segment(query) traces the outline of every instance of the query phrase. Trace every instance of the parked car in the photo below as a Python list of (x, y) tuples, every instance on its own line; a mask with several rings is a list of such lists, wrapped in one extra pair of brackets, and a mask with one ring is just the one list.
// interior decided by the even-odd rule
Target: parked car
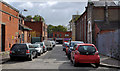
[(51, 41), (49, 40), (44, 40), (44, 42), (47, 48), (47, 51), (49, 49), (53, 49), (53, 45)]
[(25, 43), (27, 44), (24, 43), (22, 44), (14, 44), (10, 50), (10, 59), (12, 60), (19, 57), (21, 58), (24, 57), (22, 58), (26, 58), (30, 60), (31, 60), (36, 57), (37, 57), (37, 51), (34, 47), (30, 46), (33, 44), (29, 44)]
[(43, 54), (43, 50), (41, 46), (39, 45), (41, 44), (34, 44), (30, 45), (33, 46), (37, 51), (39, 57), (41, 54), (42, 52)]
[(99, 67), (100, 61), (100, 56), (99, 56), (97, 48), (94, 46), (96, 45), (84, 43), (83, 44), (79, 44), (76, 46), (75, 51), (72, 51), (71, 54), (71, 62), (75, 65), (73, 66), (77, 66), (78, 63), (91, 63), (95, 64), (96, 68)]
[(47, 50), (47, 48), (44, 42), (40, 42), (41, 47), (43, 48), (43, 52), (46, 52)]
[(41, 48), (41, 54), (44, 53), (44, 49), (42, 45), (41, 47), (41, 42), (37, 42), (34, 44), (39, 44)]
[(68, 49), (67, 55), (70, 60), (71, 57), (71, 52), (73, 51), (73, 47), (77, 44), (85, 43), (82, 41), (71, 41), (71, 45), (69, 42), (69, 46), (70, 45)]
[(53, 46), (54, 48), (56, 44), (56, 42), (55, 41), (51, 41)]
[(63, 45), (63, 51), (67, 52), (66, 51), (66, 47), (70, 46), (69, 45), (69, 43), (68, 42), (64, 42)]

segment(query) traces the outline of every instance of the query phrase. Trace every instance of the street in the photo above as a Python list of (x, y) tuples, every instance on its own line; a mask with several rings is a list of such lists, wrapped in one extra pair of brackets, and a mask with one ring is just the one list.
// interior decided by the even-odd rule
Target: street
[(36, 58), (31, 61), (24, 60), (20, 60), (10, 61), (10, 60), (2, 65), (2, 69), (79, 69), (94, 70), (99, 70), (103, 69), (107, 70), (111, 69), (110, 70), (112, 69), (117, 70), (113, 68), (102, 67), (100, 66), (99, 68), (95, 68), (90, 64), (81, 64), (77, 67), (74, 67), (70, 61), (67, 57), (64, 51), (62, 51), (62, 45), (57, 45), (52, 49), (54, 50), (48, 51), (37, 58)]

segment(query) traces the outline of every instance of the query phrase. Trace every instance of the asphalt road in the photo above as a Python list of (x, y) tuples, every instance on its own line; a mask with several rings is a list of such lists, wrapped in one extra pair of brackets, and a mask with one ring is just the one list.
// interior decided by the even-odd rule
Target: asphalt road
[(10, 60), (4, 64), (2, 64), (2, 69), (58, 69), (56, 70), (61, 69), (83, 69), (88, 71), (92, 71), (95, 70), (93, 71), (99, 70), (97, 71), (102, 70), (108, 70), (108, 71), (110, 70), (119, 71), (113, 68), (103, 67), (100, 66), (99, 68), (95, 68), (90, 64), (82, 64), (77, 67), (74, 67), (73, 65), (67, 57), (64, 51), (62, 51), (62, 45), (56, 45), (53, 50), (49, 51), (48, 51), (37, 58), (36, 58), (31, 61), (24, 60), (20, 60), (10, 61)]

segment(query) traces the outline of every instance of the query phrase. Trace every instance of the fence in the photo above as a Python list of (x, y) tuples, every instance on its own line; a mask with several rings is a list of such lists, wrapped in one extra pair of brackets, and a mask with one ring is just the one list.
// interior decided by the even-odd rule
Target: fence
[(117, 30), (114, 32), (108, 32), (103, 34), (99, 34), (97, 40), (97, 47), (99, 51), (99, 53), (112, 57), (117, 59), (120, 60), (120, 39), (119, 41), (120, 35), (120, 29), (118, 30)]

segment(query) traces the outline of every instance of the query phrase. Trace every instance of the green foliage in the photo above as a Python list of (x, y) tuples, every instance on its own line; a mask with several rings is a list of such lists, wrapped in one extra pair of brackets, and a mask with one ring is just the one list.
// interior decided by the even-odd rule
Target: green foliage
[(26, 16), (26, 18), (33, 18), (31, 17), (33, 16), (30, 15)]
[(44, 20), (44, 18), (43, 17), (39, 15), (35, 15), (33, 18), (33, 20), (38, 21), (40, 21), (40, 17), (43, 22)]
[(33, 20), (38, 21), (40, 21), (40, 17), (42, 21), (45, 22), (44, 18), (42, 16), (38, 15), (36, 15), (33, 17), (30, 15), (26, 16), (26, 19), (30, 19), (33, 18)]
[(67, 30), (67, 28), (61, 25), (56, 26), (50, 25), (49, 24), (47, 30), (49, 35), (50, 34), (53, 32), (66, 32)]

